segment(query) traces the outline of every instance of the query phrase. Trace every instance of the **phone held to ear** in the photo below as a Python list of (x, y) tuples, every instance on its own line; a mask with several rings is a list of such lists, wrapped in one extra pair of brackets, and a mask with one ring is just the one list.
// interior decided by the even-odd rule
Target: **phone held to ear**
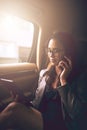
[(67, 58), (69, 58), (67, 56), (63, 56), (62, 60), (59, 62), (59, 66), (61, 69), (61, 70), (65, 69), (61, 66), (64, 65), (62, 66), (66, 65), (63, 63), (67, 63), (68, 66), (69, 64), (69, 62)]

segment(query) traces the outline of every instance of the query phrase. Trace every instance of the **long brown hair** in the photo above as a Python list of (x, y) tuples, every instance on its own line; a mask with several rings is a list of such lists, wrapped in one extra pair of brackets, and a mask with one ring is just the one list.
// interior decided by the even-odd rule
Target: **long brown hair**
[[(54, 39), (61, 42), (59, 43), (63, 45), (65, 50), (65, 54), (67, 57), (71, 57), (71, 58), (73, 65), (73, 70), (74, 68), (74, 67), (76, 64), (75, 65), (76, 61), (76, 50), (77, 46), (76, 48), (76, 42), (74, 38), (73, 39), (72, 35), (66, 32), (54, 32), (50, 37), (50, 39), (49, 37), (46, 43), (46, 49), (48, 47), (49, 41), (52, 39)], [(46, 80), (47, 84), (50, 85), (52, 84), (55, 79), (56, 75), (55, 66), (54, 65), (50, 65), (50, 63), (48, 63), (47, 70), (44, 74), (45, 75), (42, 75), (47, 77)], [(72, 79), (72, 75), (71, 78), (68, 79)]]

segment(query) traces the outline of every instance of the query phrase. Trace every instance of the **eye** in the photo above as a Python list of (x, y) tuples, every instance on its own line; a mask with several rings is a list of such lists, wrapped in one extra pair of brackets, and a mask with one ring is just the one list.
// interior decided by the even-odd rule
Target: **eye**
[(51, 53), (52, 52), (50, 48), (46, 48), (45, 50), (46, 54), (49, 53)]
[(57, 48), (56, 48), (51, 51), (54, 53), (58, 53), (64, 50)]
[(53, 53), (58, 53), (59, 52), (58, 48), (54, 48), (56, 49), (53, 49)]
[(52, 49), (48, 48), (47, 51), (49, 53), (54, 53), (52, 54), (58, 53), (64, 50), (57, 48)]
[(49, 47), (47, 51), (51, 53), (51, 49)]

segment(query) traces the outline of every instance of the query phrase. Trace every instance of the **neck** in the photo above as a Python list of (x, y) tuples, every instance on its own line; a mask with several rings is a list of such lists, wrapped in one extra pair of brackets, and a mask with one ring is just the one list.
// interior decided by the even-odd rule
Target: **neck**
[(52, 87), (55, 89), (56, 88), (60, 85), (60, 81), (57, 75), (56, 77), (53, 83), (52, 82)]

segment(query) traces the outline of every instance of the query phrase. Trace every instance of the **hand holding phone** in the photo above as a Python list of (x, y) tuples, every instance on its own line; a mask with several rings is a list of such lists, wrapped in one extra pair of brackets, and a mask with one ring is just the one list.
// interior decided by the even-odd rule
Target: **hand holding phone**
[[(58, 75), (60, 79), (61, 85), (63, 85), (67, 83), (67, 79), (69, 75), (72, 68), (72, 63), (70, 59), (66, 56), (65, 55), (59, 63), (56, 70)], [(58, 70), (58, 71), (57, 72), (57, 70)]]

